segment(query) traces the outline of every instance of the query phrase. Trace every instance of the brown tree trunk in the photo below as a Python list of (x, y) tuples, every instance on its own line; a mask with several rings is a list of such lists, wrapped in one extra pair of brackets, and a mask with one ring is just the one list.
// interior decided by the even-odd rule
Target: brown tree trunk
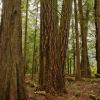
[(63, 0), (62, 9), (60, 22), (59, 37), (59, 43), (60, 41), (59, 46), (60, 50), (59, 48), (60, 52), (59, 50), (59, 56), (58, 54), (59, 58), (59, 64), (62, 69), (62, 73), (64, 74), (64, 69), (66, 65), (66, 57), (68, 45), (69, 30), (70, 28), (70, 22), (72, 7), (72, 0)]
[(72, 35), (73, 43), (72, 47), (73, 49), (73, 75), (75, 75), (76, 71), (76, 50), (75, 52), (76, 48), (75, 45), (76, 47), (75, 40), (75, 35), (74, 28), (75, 24), (74, 26), (74, 20), (72, 20), (72, 31), (73, 37)]
[[(37, 31), (38, 30), (37, 27), (38, 20), (38, 16), (37, 14), (36, 17), (36, 21), (35, 26), (36, 24), (34, 34), (34, 39), (33, 52), (33, 56), (32, 69), (32, 80), (33, 78), (33, 74), (36, 74), (37, 73), (36, 62), (36, 43)], [(37, 4), (36, 13), (38, 14), (38, 2)]]
[(0, 79), (0, 100), (26, 100), (25, 90), (24, 85), (24, 68), (22, 58), (23, 60), (22, 53), (22, 37), (21, 14), (21, 1), (13, 0), (4, 0), (3, 3), (2, 21), (1, 29), (0, 46)]
[(81, 31), (82, 41), (82, 45), (81, 58), (81, 76), (83, 77), (87, 77), (88, 75), (87, 70), (88, 66), (86, 65), (88, 65), (87, 56), (87, 34), (85, 30), (85, 20), (83, 14), (83, 10), (82, 1), (84, 0), (78, 0), (79, 11), (80, 17), (80, 25)]
[(97, 67), (97, 74), (100, 74), (100, 27), (99, 29), (100, 25), (100, 0), (95, 0), (95, 17), (96, 21), (95, 19), (96, 29), (96, 53)]
[(77, 12), (78, 12), (77, 8), (77, 4), (76, 0), (74, 0), (74, 7), (75, 21), (75, 26), (76, 40), (76, 78), (75, 76), (76, 80), (80, 80), (81, 76), (81, 72), (80, 59), (80, 44), (79, 39), (80, 35), (79, 37), (78, 24), (78, 16)]
[(25, 36), (24, 41), (24, 61), (25, 59), (24, 63), (25, 62), (24, 75), (26, 73), (27, 67), (27, 29), (28, 17), (28, 9), (29, 3), (28, 5), (29, 1), (30, 0), (26, 0), (26, 12), (25, 25), (25, 32), (24, 36), (25, 34), (24, 38)]
[[(86, 40), (87, 40), (88, 33), (88, 29), (89, 17), (90, 12), (88, 6), (88, 2), (87, 4), (85, 16), (85, 31), (84, 29), (86, 36)], [(86, 41), (86, 55), (87, 57), (86, 56), (87, 60), (87, 77), (91, 77), (91, 73), (89, 61), (88, 52), (88, 47), (87, 42), (89, 41)]]
[(54, 0), (41, 0), (41, 28), (40, 50), (40, 86), (44, 88), (47, 92), (52, 92), (50, 93), (55, 92), (61, 92), (65, 89), (64, 85), (64, 81), (62, 73), (61, 69), (62, 70), (58, 63), (57, 53), (55, 52), (58, 52), (57, 46), (58, 44), (57, 37), (56, 37), (58, 33), (57, 31), (57, 27), (58, 23), (57, 23), (55, 18), (56, 14), (55, 15), (56, 11), (54, 8), (55, 2)]

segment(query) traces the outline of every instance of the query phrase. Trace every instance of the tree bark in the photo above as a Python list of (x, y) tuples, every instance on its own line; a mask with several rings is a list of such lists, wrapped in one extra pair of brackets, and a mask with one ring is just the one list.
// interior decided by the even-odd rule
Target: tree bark
[(39, 33), (41, 33), (40, 37), (41, 35), (40, 42), (40, 80), (39, 78), (40, 86), (43, 87), (47, 92), (51, 92), (51, 93), (56, 92), (58, 92), (56, 93), (61, 92), (65, 89), (64, 85), (64, 81), (62, 73), (61, 69), (62, 70), (58, 63), (57, 53), (58, 51), (57, 44), (58, 46), (57, 36), (58, 32), (57, 31), (57, 27), (58, 23), (56, 21), (58, 20), (54, 17), (58, 17), (56, 16), (56, 12), (55, 7), (54, 9), (55, 1), (53, 0), (41, 0), (41, 16), (40, 14), (41, 20), (41, 32)]
[[(36, 62), (36, 43), (37, 31), (38, 30), (37, 27), (38, 19), (38, 15), (36, 15), (35, 30), (34, 33), (34, 39), (33, 52), (33, 56), (32, 69), (32, 80), (33, 78), (33, 74), (36, 74), (37, 73)], [(38, 14), (38, 2), (37, 5), (36, 11)]]
[(77, 11), (78, 13), (77, 4), (76, 0), (74, 0), (74, 7), (75, 21), (75, 26), (76, 40), (76, 78), (75, 76), (76, 80), (80, 80), (81, 78), (81, 72), (80, 59), (80, 43), (79, 39), (80, 35), (79, 37), (78, 24), (78, 15)]
[(26, 12), (25, 25), (25, 34), (24, 38), (25, 36), (24, 41), (24, 56), (25, 62), (24, 75), (26, 73), (27, 67), (27, 30), (28, 18), (28, 11), (29, 3), (28, 5), (29, 1), (30, 0), (26, 0)]
[(2, 21), (1, 29), (0, 46), (0, 100), (26, 100), (25, 90), (24, 85), (24, 68), (22, 58), (23, 60), (22, 51), (22, 37), (21, 14), (21, 1), (13, 0), (3, 0), (3, 4)]
[[(87, 2), (85, 15), (85, 30), (84, 30), (86, 34), (86, 40), (88, 36), (88, 29), (89, 17), (90, 12), (88, 6), (88, 2)], [(86, 41), (86, 50), (87, 62), (87, 77), (91, 77), (91, 73), (89, 61), (88, 52), (88, 46), (87, 42), (89, 41)]]
[(99, 29), (100, 25), (100, 0), (95, 0), (95, 18), (96, 32), (96, 53), (97, 67), (97, 74), (100, 74), (100, 27)]
[(85, 30), (85, 20), (83, 10), (82, 1), (84, 0), (78, 0), (79, 13), (80, 17), (80, 25), (81, 31), (82, 41), (82, 45), (81, 58), (81, 76), (83, 77), (87, 77), (88, 75), (88, 70), (87, 72), (88, 68), (87, 64), (88, 66), (87, 55), (88, 57), (87, 52), (87, 34)]
[[(60, 22), (59, 37), (59, 43), (60, 41), (59, 46), (60, 50), (59, 48), (60, 52), (59, 50), (59, 56), (58, 54), (59, 58), (59, 64), (62, 69), (62, 73), (64, 74), (64, 69), (66, 65), (66, 59), (68, 44), (69, 33), (70, 25), (70, 21), (72, 9), (72, 0), (63, 0), (62, 9)], [(64, 75), (63, 76), (64, 78)]]

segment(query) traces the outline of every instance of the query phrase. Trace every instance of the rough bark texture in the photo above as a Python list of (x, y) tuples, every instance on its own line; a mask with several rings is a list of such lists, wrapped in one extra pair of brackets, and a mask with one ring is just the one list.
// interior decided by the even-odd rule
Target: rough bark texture
[(95, 16), (96, 22), (95, 20), (96, 26), (96, 53), (97, 67), (97, 73), (100, 74), (100, 0), (95, 0)]
[(59, 53), (56, 53), (58, 49), (57, 48), (58, 42), (57, 44), (58, 40), (57, 42), (57, 37), (56, 37), (58, 33), (57, 30), (57, 24), (59, 23), (57, 23), (55, 18), (56, 14), (55, 15), (56, 11), (55, 9), (54, 11), (55, 7), (54, 9), (55, 1), (53, 0), (41, 0), (41, 35), (40, 35), (41, 37), (40, 42), (41, 40), (40, 45), (40, 77), (39, 82), (40, 80), (40, 86), (44, 88), (47, 92), (62, 92), (64, 89), (65, 88), (63, 84), (64, 84), (64, 81), (61, 67), (59, 65), (57, 55)]
[(64, 69), (66, 65), (66, 57), (68, 45), (69, 30), (70, 28), (70, 22), (72, 7), (72, 0), (63, 0), (62, 10), (61, 15), (60, 23), (59, 36), (60, 41), (59, 39), (60, 42), (59, 45), (60, 51), (58, 57), (59, 55), (59, 64), (62, 68), (62, 73), (64, 73)]
[(23, 64), (22, 57), (22, 41), (21, 18), (21, 1), (19, 0), (3, 0), (3, 4), (2, 21), (1, 29), (0, 46), (0, 100), (26, 100), (26, 98), (24, 88), (24, 72), (22, 64)]
[(81, 58), (81, 76), (84, 77), (88, 77), (88, 62), (87, 59), (88, 61), (87, 56), (88, 56), (87, 51), (87, 31), (85, 31), (86, 26), (85, 25), (85, 20), (83, 10), (82, 1), (84, 0), (78, 0), (79, 11), (80, 19), (80, 25), (81, 31), (82, 41), (82, 45)]

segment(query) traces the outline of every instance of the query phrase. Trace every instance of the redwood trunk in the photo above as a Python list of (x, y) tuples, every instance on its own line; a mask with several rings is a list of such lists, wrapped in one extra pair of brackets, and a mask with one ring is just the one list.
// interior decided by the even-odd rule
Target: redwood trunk
[(25, 90), (24, 85), (24, 72), (23, 63), (22, 58), (23, 60), (22, 53), (22, 35), (21, 18), (21, 1), (13, 0), (4, 0), (3, 3), (2, 21), (1, 29), (0, 46), (0, 79), (0, 100), (26, 100)]
[(96, 29), (96, 53), (97, 67), (97, 74), (100, 74), (100, 0), (95, 0), (95, 17), (96, 21), (95, 19)]
[(57, 52), (58, 52), (57, 46), (58, 44), (57, 36), (58, 32), (57, 33), (58, 28), (57, 30), (57, 24), (58, 26), (57, 19), (55, 18), (59, 18), (56, 15), (56, 11), (58, 10), (55, 10), (54, 6), (56, 2), (53, 0), (41, 0), (41, 16), (40, 14), (41, 20), (41, 33), (40, 37), (41, 35), (40, 42), (40, 76), (39, 78), (40, 86), (48, 92), (52, 92), (51, 93), (55, 92), (59, 93), (57, 92), (61, 92), (65, 89), (64, 85), (64, 81), (63, 76), (61, 69), (62, 70), (58, 63)]

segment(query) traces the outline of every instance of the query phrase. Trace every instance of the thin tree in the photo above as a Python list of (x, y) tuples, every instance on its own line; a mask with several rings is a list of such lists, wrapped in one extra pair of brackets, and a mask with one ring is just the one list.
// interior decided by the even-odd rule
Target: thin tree
[(33, 53), (33, 57), (32, 70), (32, 80), (33, 78), (33, 74), (36, 74), (36, 68), (37, 70), (36, 65), (36, 41), (37, 33), (37, 29), (38, 17), (38, 3), (35, 5), (37, 5), (36, 12), (37, 12), (36, 19), (35, 27), (34, 36), (34, 40)]
[(68, 49), (67, 50), (68, 46), (68, 40), (69, 36), (70, 22), (72, 10), (72, 0), (63, 0), (62, 8), (61, 15), (60, 23), (59, 34), (59, 41), (60, 41), (59, 45), (60, 51), (58, 57), (59, 55), (59, 64), (62, 68), (62, 72), (64, 75), (64, 69), (66, 65), (66, 57)]
[(76, 78), (75, 76), (76, 80), (80, 80), (81, 76), (81, 72), (80, 59), (80, 46), (79, 37), (80, 39), (78, 28), (78, 11), (77, 7), (78, 9), (76, 0), (74, 0), (74, 8), (75, 22), (75, 26), (76, 40)]
[(27, 67), (26, 69), (27, 65), (27, 28), (28, 24), (27, 26), (28, 22), (28, 12), (29, 4), (29, 0), (26, 0), (26, 11), (25, 24), (25, 34), (24, 38), (25, 36), (24, 41), (24, 56), (25, 62), (24, 75), (26, 73)]
[[(74, 46), (76, 46), (75, 41), (75, 33), (74, 29), (75, 31), (74, 25), (75, 27), (74, 23), (74, 19), (72, 19), (72, 35), (73, 43), (72, 41), (73, 45), (72, 44), (73, 52), (73, 75), (75, 75), (76, 71), (75, 72), (76, 68), (76, 52), (75, 51), (76, 47)], [(73, 17), (73, 16), (72, 15), (72, 17)]]
[[(89, 3), (88, 5), (89, 0), (87, 0), (86, 6), (86, 10), (84, 16), (85, 14), (84, 19), (85, 17), (84, 21), (85, 19), (85, 31), (84, 29), (86, 36), (86, 37), (87, 39), (88, 34), (88, 28), (89, 20), (90, 8), (88, 7)], [(89, 61), (88, 52), (88, 44), (87, 46), (88, 40), (86, 39), (87, 41), (86, 42), (86, 50), (87, 62), (87, 77), (91, 77), (91, 73)]]

